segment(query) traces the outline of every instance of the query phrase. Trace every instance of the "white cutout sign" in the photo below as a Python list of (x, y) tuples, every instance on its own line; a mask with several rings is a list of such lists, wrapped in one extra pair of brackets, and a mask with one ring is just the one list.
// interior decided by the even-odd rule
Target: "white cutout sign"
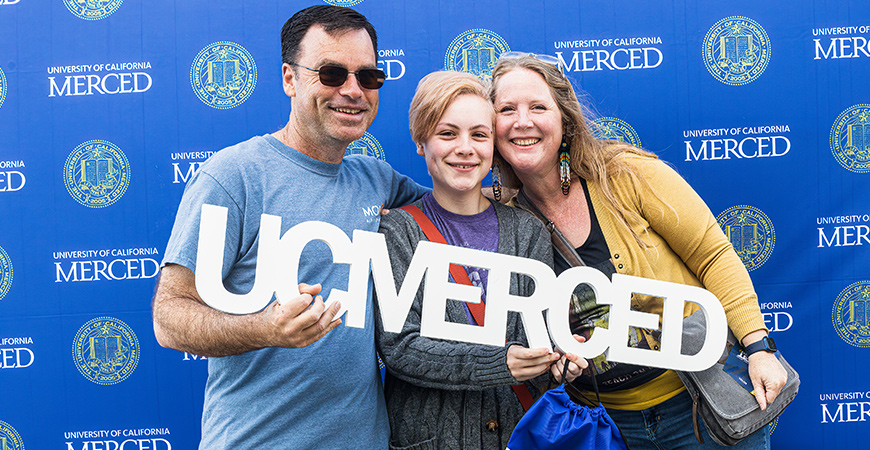
[[(724, 349), (727, 335), (727, 324), (723, 306), (713, 294), (702, 288), (615, 273), (611, 282), (601, 271), (587, 267), (574, 267), (557, 276), (546, 264), (536, 260), (423, 241), (419, 243), (400, 288), (397, 293), (384, 235), (354, 229), (352, 241), (341, 229), (331, 224), (317, 221), (302, 222), (280, 236), (281, 217), (264, 214), (261, 219), (255, 284), (248, 294), (234, 294), (226, 291), (222, 281), (222, 266), (228, 208), (205, 204), (202, 208), (195, 279), (197, 291), (206, 303), (216, 309), (235, 314), (254, 313), (266, 307), (274, 295), (280, 303), (298, 296), (298, 269), (302, 249), (313, 240), (322, 241), (330, 247), (334, 262), (351, 265), (347, 291), (332, 289), (325, 302), (341, 301), (342, 308), (338, 315), (346, 314), (344, 324), (351, 327), (364, 328), (368, 278), (370, 272), (377, 294), (385, 330), (400, 333), (421, 281), (426, 277), (420, 332), (422, 336), (498, 346), (504, 346), (508, 311), (520, 313), (530, 348), (546, 347), (552, 351), (551, 340), (559, 350), (590, 358), (605, 352), (609, 361), (688, 371), (704, 370), (716, 362)], [(445, 321), (446, 299), (475, 303), (480, 301), (480, 288), (449, 282), (447, 274), (451, 263), (488, 269), (486, 320), (484, 327)], [(579, 343), (573, 339), (568, 318), (571, 293), (578, 284), (587, 284), (595, 291), (598, 304), (610, 304), (609, 328), (596, 328), (590, 341)], [(661, 323), (661, 345), (658, 351), (627, 346), (629, 327), (659, 329), (659, 315), (630, 310), (632, 292), (665, 299)], [(707, 331), (702, 349), (694, 355), (681, 355), (683, 307), (686, 300), (698, 304), (706, 317)], [(530, 297), (510, 295), (511, 273), (523, 274), (534, 279), (535, 291)]]

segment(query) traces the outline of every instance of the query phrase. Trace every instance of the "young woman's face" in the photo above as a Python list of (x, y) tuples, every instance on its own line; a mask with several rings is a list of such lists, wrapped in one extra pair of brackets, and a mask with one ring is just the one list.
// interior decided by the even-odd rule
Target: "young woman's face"
[(558, 163), (559, 147), (562, 140), (562, 115), (543, 77), (536, 72), (523, 68), (516, 68), (502, 75), (497, 81), (494, 103), (496, 114), (496, 145), (501, 155), (513, 168), (518, 175), (544, 175), (551, 170), (556, 170)]
[(424, 141), (418, 153), (424, 156), (429, 173), (433, 181), (433, 190), (435, 194), (454, 195), (472, 192), (479, 193), (481, 181), (485, 178), (492, 164), (493, 148), (493, 112), (489, 101), (475, 95), (466, 94), (455, 98), (447, 108), (437, 124), (432, 135)]

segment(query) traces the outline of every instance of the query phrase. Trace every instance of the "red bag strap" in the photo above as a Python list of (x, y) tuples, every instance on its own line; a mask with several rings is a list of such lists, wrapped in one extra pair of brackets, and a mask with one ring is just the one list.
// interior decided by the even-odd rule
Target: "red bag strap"
[[(429, 241), (443, 244), (447, 244), (446, 240), (431, 220), (415, 205), (410, 204), (399, 208), (409, 213), (417, 223)], [(511, 386), (525, 411), (529, 409), (534, 402), (533, 398), (527, 387), (523, 384)], [(485, 317), (485, 303), (482, 301), (478, 303), (466, 303), (467, 306), (478, 326), (483, 326)], [(451, 264), (449, 270), (454, 281), (460, 284), (473, 285), (469, 278), (467, 273), (463, 267), (455, 264)]]

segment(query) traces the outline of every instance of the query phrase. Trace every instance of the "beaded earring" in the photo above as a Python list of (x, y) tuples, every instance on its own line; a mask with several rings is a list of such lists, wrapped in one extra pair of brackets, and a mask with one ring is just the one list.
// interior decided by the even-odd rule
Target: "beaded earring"
[(568, 148), (567, 143), (563, 141), (561, 144), (560, 161), (560, 172), (561, 188), (563, 195), (568, 195), (571, 182), (570, 177), (570, 156), (568, 152)]
[(492, 187), (493, 195), (496, 201), (501, 201), (501, 187), (502, 183), (499, 163), (497, 159), (493, 158), (491, 170), (492, 172)]

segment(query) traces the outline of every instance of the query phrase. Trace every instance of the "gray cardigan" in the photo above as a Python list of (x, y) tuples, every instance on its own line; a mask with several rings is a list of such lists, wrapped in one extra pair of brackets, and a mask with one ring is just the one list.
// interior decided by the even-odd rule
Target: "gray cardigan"
[[(391, 431), (390, 449), (426, 450), (431, 449), (504, 449), (513, 430), (524, 412), (510, 385), (518, 383), (511, 375), (506, 363), (507, 348), (512, 344), (527, 345), (518, 313), (509, 313), (505, 347), (497, 347), (421, 337), (419, 333), (424, 279), (418, 291), (401, 334), (384, 332), (379, 310), (375, 314), (377, 347), (387, 368), (385, 391)], [(539, 221), (527, 212), (493, 202), (498, 220), (498, 253), (534, 258), (552, 266), (551, 238)], [(401, 285), (418, 242), (427, 239), (410, 214), (401, 210), (393, 210), (381, 219), (380, 230), (385, 235), (398, 290)], [(511, 294), (526, 296), (534, 291), (532, 279), (511, 274)], [(446, 314), (449, 321), (468, 323), (464, 306), (459, 301), (448, 301)], [(547, 382), (547, 373), (526, 384), (536, 399), (540, 395), (539, 387)], [(487, 422), (497, 425), (493, 431), (488, 429)], [(422, 201), (414, 203), (422, 209)]]

